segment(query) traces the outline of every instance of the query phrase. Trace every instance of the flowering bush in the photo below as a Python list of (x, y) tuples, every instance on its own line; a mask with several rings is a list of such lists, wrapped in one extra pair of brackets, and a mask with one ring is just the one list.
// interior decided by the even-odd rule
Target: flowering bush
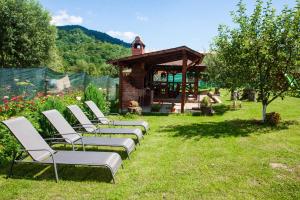
[[(77, 100), (76, 97), (82, 96), (82, 93), (78, 92), (73, 92), (66, 95), (64, 94), (49, 95), (45, 96), (39, 93), (34, 99), (30, 100), (26, 100), (21, 96), (17, 96), (9, 98), (8, 95), (2, 99), (3, 104), (0, 104), (0, 121), (8, 119), (12, 117), (23, 116), (27, 118), (40, 133), (44, 137), (50, 137), (53, 133), (53, 129), (49, 122), (44, 117), (41, 112), (46, 110), (55, 109), (59, 111), (64, 114), (68, 121), (74, 121), (74, 117), (67, 113), (66, 105), (76, 104), (82, 107), (82, 102)], [(0, 123), (0, 165), (4, 162), (6, 162), (13, 153), (13, 152), (19, 146), (15, 139), (4, 125)]]

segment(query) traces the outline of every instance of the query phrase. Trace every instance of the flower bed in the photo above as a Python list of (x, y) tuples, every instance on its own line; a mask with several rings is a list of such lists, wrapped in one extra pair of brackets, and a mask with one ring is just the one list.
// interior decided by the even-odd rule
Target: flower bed
[[(53, 133), (53, 128), (41, 113), (43, 111), (47, 110), (56, 109), (63, 114), (67, 120), (71, 123), (75, 123), (76, 121), (74, 117), (68, 111), (66, 107), (74, 104), (78, 105), (84, 109), (83, 102), (87, 100), (91, 100), (95, 101), (100, 108), (105, 106), (106, 112), (109, 108), (109, 103), (104, 99), (106, 99), (102, 92), (98, 90), (90, 90), (95, 86), (88, 86), (85, 93), (78, 91), (73, 91), (65, 94), (63, 93), (53, 95), (49, 95), (37, 94), (37, 96), (31, 100), (25, 100), (23, 96), (17, 96), (11, 97), (5, 96), (2, 100), (2, 104), (0, 104), (0, 121), (2, 121), (14, 117), (23, 116), (27, 118), (39, 132), (44, 138), (51, 137)], [(16, 141), (14, 137), (12, 137), (8, 129), (0, 122), (0, 165), (8, 160), (9, 158), (18, 147), (18, 143)]]

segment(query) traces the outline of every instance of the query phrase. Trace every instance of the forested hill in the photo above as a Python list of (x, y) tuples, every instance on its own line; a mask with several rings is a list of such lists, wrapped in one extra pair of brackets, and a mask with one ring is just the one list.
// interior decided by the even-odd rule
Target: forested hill
[(109, 35), (105, 33), (93, 30), (90, 30), (84, 27), (77, 25), (67, 25), (65, 26), (58, 26), (57, 28), (60, 30), (70, 31), (71, 30), (78, 29), (82, 30), (85, 34), (96, 39), (97, 40), (104, 42), (108, 42), (108, 43), (120, 45), (128, 48), (131, 46), (130, 44), (123, 41), (119, 39), (112, 37)]
[[(57, 34), (56, 45), (58, 52), (58, 57), (60, 58), (59, 65), (57, 63), (53, 69), (57, 71), (74, 72), (80, 72), (84, 71), (92, 75), (104, 75), (117, 76), (118, 72), (116, 68), (106, 63), (109, 60), (114, 59), (130, 55), (130, 48), (125, 47), (121, 45), (115, 44), (105, 41), (99, 40), (94, 37), (90, 36), (83, 31), (81, 27), (68, 30), (58, 29)], [(114, 39), (116, 41), (118, 40)]]

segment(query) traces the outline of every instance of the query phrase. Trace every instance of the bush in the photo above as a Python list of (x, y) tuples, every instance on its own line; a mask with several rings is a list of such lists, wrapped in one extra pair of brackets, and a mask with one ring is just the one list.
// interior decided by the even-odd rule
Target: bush
[(201, 107), (209, 107), (211, 103), (210, 104), (210, 100), (208, 96), (206, 96), (202, 99), (201, 103)]
[(44, 115), (41, 113), (44, 111), (55, 109), (59, 111), (60, 113), (64, 113), (66, 109), (66, 107), (60, 98), (56, 97), (50, 97), (45, 100), (45, 101), (41, 103), (38, 114), (40, 115), (38, 120), (40, 127), (40, 133), (42, 136), (47, 138), (53, 136), (53, 133), (56, 132), (54, 128)]
[(86, 88), (84, 92), (84, 96), (83, 100), (85, 101), (89, 101), (90, 100), (94, 102), (100, 109), (103, 113), (108, 113), (109, 111), (109, 103), (106, 99), (106, 95), (103, 92), (103, 91), (95, 87), (94, 85), (90, 84), (89, 84), (87, 88)]
[[(41, 112), (47, 110), (56, 109), (64, 115), (68, 122), (72, 122), (75, 121), (73, 115), (67, 112), (66, 106), (69, 105), (76, 104), (82, 107), (82, 102), (76, 98), (80, 97), (83, 93), (75, 92), (67, 95), (49, 96), (44, 97), (42, 96), (37, 97), (33, 100), (26, 101), (20, 97), (13, 97), (10, 99), (6, 99), (2, 102), (5, 104), (0, 105), (0, 121), (8, 119), (12, 117), (23, 116), (27, 118), (39, 132), (43, 137), (50, 137), (53, 135), (54, 129), (47, 119), (43, 116)], [(0, 123), (0, 165), (6, 163), (11, 157), (13, 153), (19, 146), (18, 142), (16, 140), (5, 126)]]
[[(18, 147), (19, 146), (14, 137), (10, 134), (8, 129), (2, 124), (0, 124), (0, 166), (7, 162), (10, 158), (13, 153)], [(6, 120), (6, 118), (2, 116), (0, 116), (0, 121)]]
[(159, 112), (161, 108), (161, 105), (159, 104), (155, 104), (151, 105), (151, 111), (154, 112)]
[(275, 112), (270, 112), (272, 113), (267, 113), (266, 116), (266, 120), (265, 122), (270, 125), (273, 126), (277, 126), (280, 122), (281, 118), (280, 114)]
[(119, 101), (118, 100), (119, 99), (110, 101), (110, 112), (113, 113), (118, 113), (119, 111)]

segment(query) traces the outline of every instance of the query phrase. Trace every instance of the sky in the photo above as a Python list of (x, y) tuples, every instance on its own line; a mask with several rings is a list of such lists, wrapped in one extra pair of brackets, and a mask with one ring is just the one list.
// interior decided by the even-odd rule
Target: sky
[[(71, 25), (78, 24), (90, 29), (107, 33), (126, 42), (132, 42), (135, 36), (139, 35), (146, 45), (146, 51), (152, 51), (170, 48), (185, 45), (198, 51), (203, 52), (208, 51), (213, 38), (218, 34), (217, 29), (220, 24), (233, 25), (231, 19), (230, 12), (236, 10), (236, 5), (239, 0), (40, 0), (40, 3), (52, 14), (52, 24), (59, 25)], [(273, 0), (273, 7), (278, 10), (281, 10), (285, 4), (291, 7), (295, 5), (295, 0)], [(249, 11), (253, 10), (255, 2), (254, 0), (244, 0)]]

